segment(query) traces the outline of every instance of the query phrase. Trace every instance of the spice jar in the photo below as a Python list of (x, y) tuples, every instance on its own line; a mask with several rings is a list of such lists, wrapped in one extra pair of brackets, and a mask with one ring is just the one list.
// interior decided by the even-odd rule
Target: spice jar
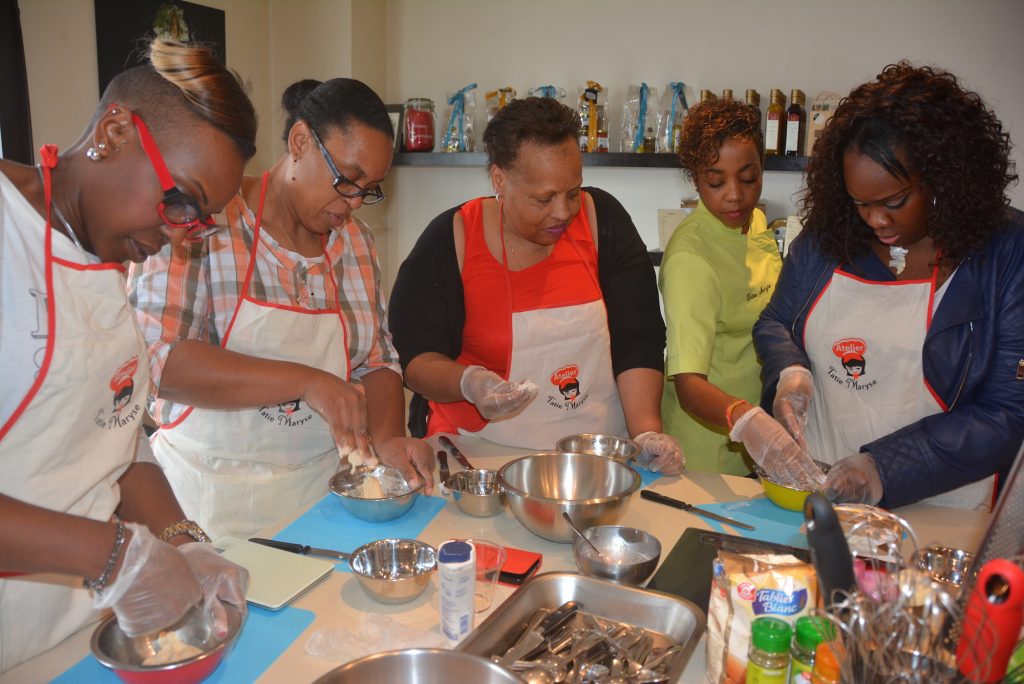
[(746, 674), (746, 684), (787, 684), (790, 657), (790, 644), (792, 636), (792, 629), (788, 623), (777, 618), (765, 617), (757, 617), (751, 624), (751, 641), (748, 656), (748, 664)]
[(815, 661), (811, 679), (812, 684), (841, 684), (841, 670), (840, 659), (842, 655), (841, 646), (836, 642), (822, 642), (816, 647)]
[(403, 147), (406, 152), (430, 152), (434, 150), (435, 137), (434, 102), (427, 98), (410, 98), (405, 102), (404, 143)]
[(815, 659), (816, 649), (826, 636), (832, 634), (831, 623), (819, 616), (803, 616), (797, 619), (795, 626), (795, 633), (792, 644), (791, 655), (792, 660), (789, 684), (808, 684), (811, 680)]

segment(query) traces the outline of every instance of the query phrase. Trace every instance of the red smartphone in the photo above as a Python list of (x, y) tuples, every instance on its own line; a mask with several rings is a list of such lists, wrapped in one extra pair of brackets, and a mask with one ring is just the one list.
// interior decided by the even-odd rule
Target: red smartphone
[(520, 586), (531, 576), (539, 570), (542, 560), (542, 554), (506, 546), (507, 557), (500, 573), (498, 581), (503, 584), (511, 586)]

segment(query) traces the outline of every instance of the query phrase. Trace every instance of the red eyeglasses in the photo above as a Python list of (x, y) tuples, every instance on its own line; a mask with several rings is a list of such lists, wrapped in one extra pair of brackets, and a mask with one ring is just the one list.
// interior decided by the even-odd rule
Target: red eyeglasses
[(132, 112), (131, 117), (139, 133), (140, 141), (157, 175), (164, 193), (162, 201), (157, 205), (157, 212), (163, 222), (170, 228), (187, 230), (186, 237), (190, 242), (199, 242), (220, 230), (222, 226), (216, 224), (211, 215), (201, 215), (199, 202), (194, 198), (177, 187), (168, 170), (154, 139), (142, 119)]

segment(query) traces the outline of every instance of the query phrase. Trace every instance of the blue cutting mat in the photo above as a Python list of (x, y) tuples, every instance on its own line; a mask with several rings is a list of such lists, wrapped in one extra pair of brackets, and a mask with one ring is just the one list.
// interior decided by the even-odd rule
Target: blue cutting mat
[(630, 465), (641, 475), (642, 483), (642, 487), (647, 487), (651, 484), (659, 479), (663, 475), (660, 473), (651, 471), (634, 463)]
[(756, 527), (754, 531), (734, 527), (706, 518), (702, 520), (716, 531), (740, 535), (747, 538), (777, 543), (807, 549), (807, 537), (799, 529), (804, 522), (803, 513), (784, 510), (777, 506), (766, 498), (762, 496), (756, 498), (713, 504), (700, 504), (701, 508)]
[[(417, 496), (413, 505), (405, 514), (395, 520), (379, 523), (367, 522), (354, 517), (343, 509), (333, 494), (329, 494), (303, 515), (275, 536), (275, 540), (290, 542), (321, 548), (350, 552), (367, 543), (386, 538), (402, 538), (415, 539), (446, 504), (446, 499), (432, 496)], [(335, 568), (340, 571), (350, 572), (348, 562), (337, 562)]]
[[(209, 683), (230, 682), (251, 682), (256, 680), (295, 640), (313, 622), (315, 615), (311, 611), (289, 607), (279, 611), (270, 611), (250, 604), (248, 617), (241, 633), (232, 650), (205, 682)], [(112, 671), (104, 667), (90, 654), (53, 680), (59, 684), (106, 683), (119, 684), (120, 680)]]

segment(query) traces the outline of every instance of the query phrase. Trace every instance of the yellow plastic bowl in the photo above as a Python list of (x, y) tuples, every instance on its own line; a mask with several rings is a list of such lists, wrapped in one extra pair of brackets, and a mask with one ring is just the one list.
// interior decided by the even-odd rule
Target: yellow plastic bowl
[[(755, 471), (759, 478), (768, 499), (783, 509), (802, 513), (806, 498), (812, 492), (808, 490), (803, 490), (779, 484), (771, 480), (760, 466), (755, 464)], [(815, 461), (825, 474), (829, 471), (830, 465), (819, 461)]]

